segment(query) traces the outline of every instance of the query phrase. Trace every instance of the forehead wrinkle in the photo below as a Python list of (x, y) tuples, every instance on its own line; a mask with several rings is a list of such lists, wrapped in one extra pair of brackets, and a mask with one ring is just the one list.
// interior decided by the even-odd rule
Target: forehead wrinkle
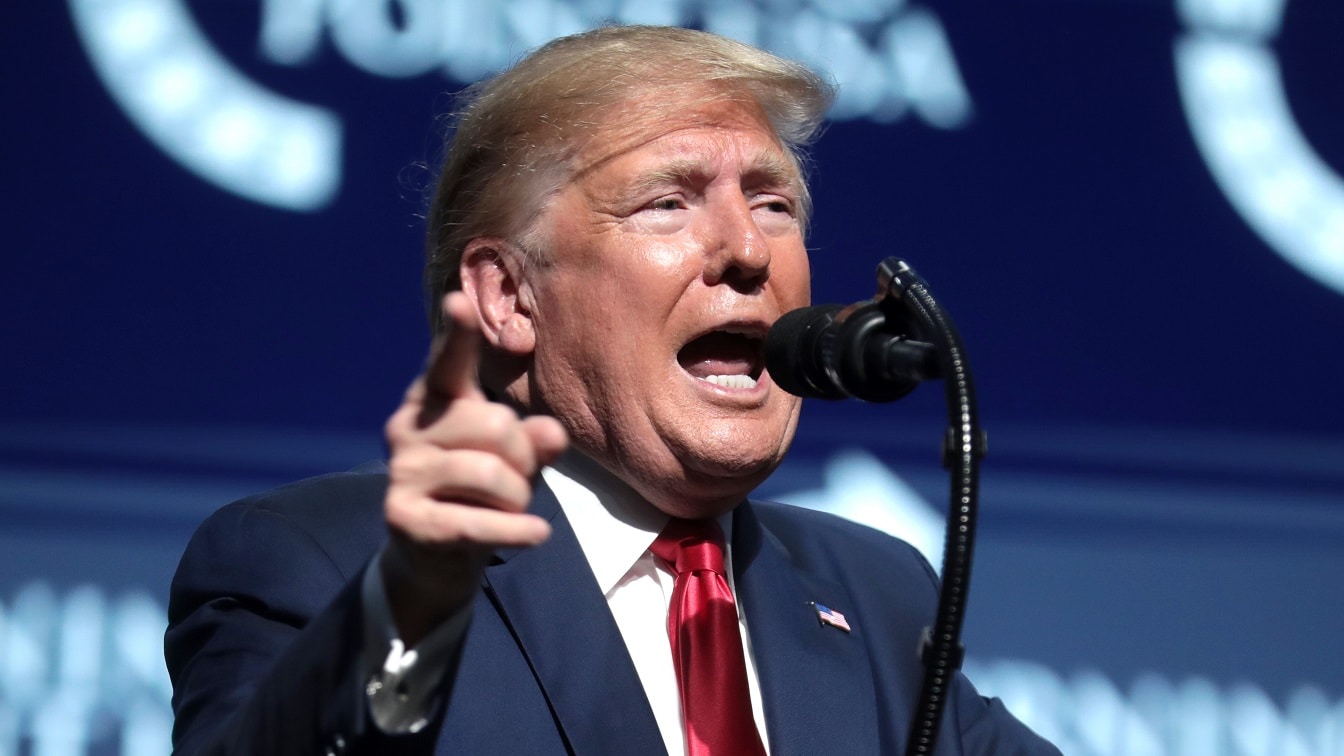
[[(715, 151), (721, 155), (733, 149), (733, 134), (757, 131), (768, 138), (769, 145), (755, 144), (755, 154), (748, 158), (744, 176), (758, 167), (774, 182), (804, 191), (800, 167), (781, 142), (773, 126), (757, 104), (734, 101), (717, 101), (704, 104), (690, 112), (659, 119), (637, 116), (631, 124), (601, 120), (594, 121), (592, 131), (578, 148), (569, 169), (569, 181), (580, 182), (623, 156), (664, 139), (674, 140), (666, 149), (671, 153), (691, 153), (687, 158), (670, 158), (667, 171), (660, 175), (650, 174), (649, 183), (683, 180), (694, 177), (696, 172), (712, 174), (703, 164), (708, 160), (698, 146), (694, 151), (676, 141), (678, 133), (708, 128), (721, 130), (715, 141)], [(640, 101), (627, 102), (628, 108), (638, 112)], [(677, 165), (684, 161), (693, 165)]]

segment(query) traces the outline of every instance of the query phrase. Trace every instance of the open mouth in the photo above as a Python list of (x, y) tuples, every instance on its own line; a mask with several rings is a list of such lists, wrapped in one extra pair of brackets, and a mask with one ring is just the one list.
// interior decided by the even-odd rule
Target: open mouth
[(725, 388), (736, 389), (750, 389), (756, 386), (764, 367), (763, 354), (764, 330), (751, 327), (728, 327), (706, 333), (686, 344), (678, 353), (678, 363), (691, 376)]

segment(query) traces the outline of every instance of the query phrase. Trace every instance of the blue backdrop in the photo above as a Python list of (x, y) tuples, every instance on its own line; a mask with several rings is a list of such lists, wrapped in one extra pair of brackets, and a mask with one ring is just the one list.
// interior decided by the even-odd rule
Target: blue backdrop
[[(803, 60), (835, 76), (844, 93), (813, 156), (815, 300), (848, 303), (873, 294), (875, 263), (893, 253), (913, 263), (957, 321), (973, 362), (990, 443), (982, 495), (982, 531), (966, 632), (972, 677), (1074, 754), (1344, 754), (1344, 655), (1339, 654), (1344, 531), (1344, 105), (1344, 6), (1329, 0), (924, 0), (724, 0), (467, 2), (463, 0), (73, 0), (0, 6), (4, 248), (0, 459), (0, 754), (166, 754), (167, 683), (159, 653), (167, 581), (191, 529), (210, 511), (245, 493), (381, 456), (380, 425), (421, 363), (427, 338), (419, 285), (423, 205), (452, 93), (546, 39), (612, 18), (712, 28)], [(937, 561), (946, 476), (938, 465), (942, 387), (928, 385), (897, 405), (808, 404), (796, 447), (765, 493), (844, 513), (911, 538)]]

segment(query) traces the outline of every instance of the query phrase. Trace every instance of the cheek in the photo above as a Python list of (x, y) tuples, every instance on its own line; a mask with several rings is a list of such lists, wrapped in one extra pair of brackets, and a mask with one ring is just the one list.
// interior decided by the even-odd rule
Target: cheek
[(623, 283), (619, 274), (594, 272), (573, 277), (572, 285), (554, 288), (545, 296), (547, 305), (537, 313), (538, 340), (536, 354), (536, 372), (540, 379), (572, 401), (580, 397), (596, 411), (598, 406), (613, 402), (614, 387), (627, 385), (640, 371), (638, 365), (652, 336), (643, 295), (636, 287)]
[(665, 299), (676, 299), (685, 288), (689, 280), (698, 277), (704, 266), (703, 246), (690, 234), (681, 234), (674, 237), (658, 238), (645, 237), (630, 245), (629, 253), (620, 257), (624, 264), (622, 272), (630, 288), (642, 290), (647, 296)]
[(809, 305), (811, 301), (810, 282), (810, 261), (800, 241), (795, 248), (791, 247), (775, 255), (772, 260), (771, 280), (776, 289), (782, 309), (785, 311)]
[(637, 303), (630, 315), (644, 314), (648, 304), (677, 296), (690, 277), (694, 277), (703, 266), (703, 248), (688, 231), (666, 235), (641, 234), (622, 229), (609, 232), (599, 244), (589, 245), (581, 257), (558, 285), (565, 290), (555, 292), (564, 296), (592, 299), (599, 294), (608, 302)]

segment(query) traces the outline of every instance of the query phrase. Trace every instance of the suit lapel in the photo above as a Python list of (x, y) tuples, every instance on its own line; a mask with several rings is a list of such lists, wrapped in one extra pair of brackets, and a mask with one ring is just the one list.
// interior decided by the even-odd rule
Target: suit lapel
[(485, 589), (527, 657), (571, 752), (585, 756), (665, 752), (661, 736), (625, 643), (572, 530), (551, 491), (538, 482), (531, 511), (549, 521), (554, 529), (550, 540), (538, 548), (499, 550), (498, 562), (485, 570)]
[(746, 614), (759, 678), (772, 755), (827, 753), (879, 753), (875, 689), (862, 626), (855, 622), (850, 633), (820, 623), (811, 602), (819, 602), (845, 613), (854, 606), (842, 585), (806, 572), (793, 565), (783, 544), (760, 525), (749, 503), (739, 506), (734, 517), (732, 561), (738, 598)]

